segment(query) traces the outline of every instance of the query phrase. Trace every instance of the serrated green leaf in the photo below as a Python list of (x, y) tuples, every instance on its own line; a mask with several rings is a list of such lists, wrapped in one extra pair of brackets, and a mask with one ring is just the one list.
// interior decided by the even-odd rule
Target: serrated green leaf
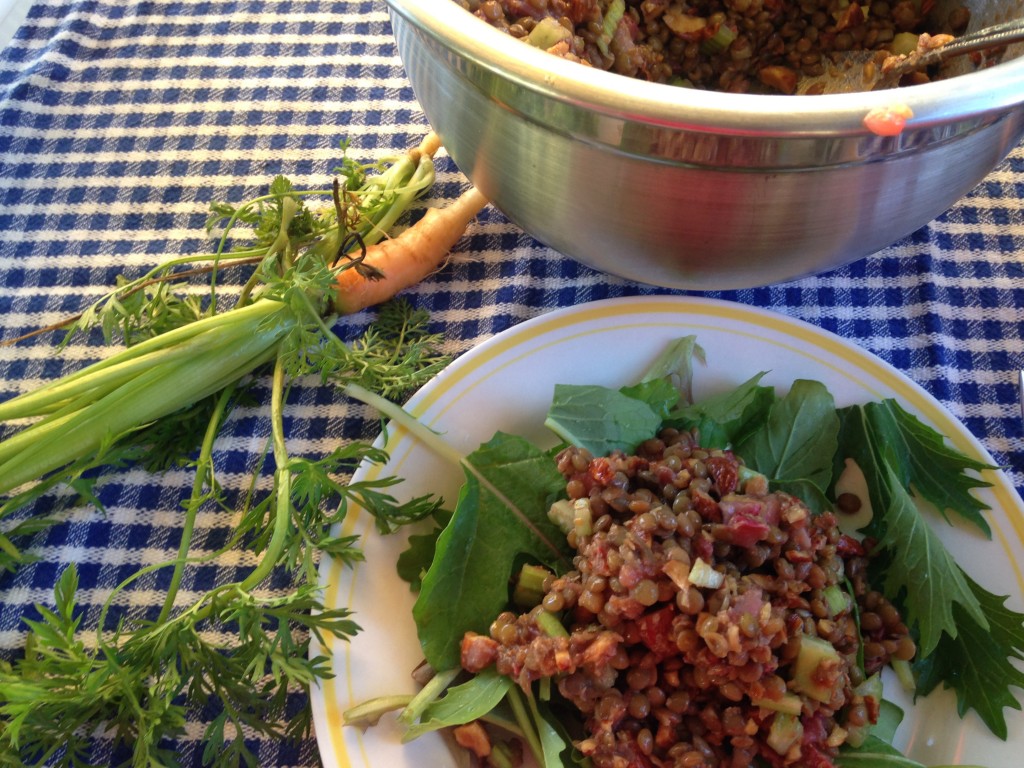
[(656, 381), (664, 381), (673, 387), (686, 404), (693, 403), (693, 365), (695, 361), (703, 364), (706, 360), (704, 350), (696, 341), (697, 336), (689, 335), (670, 342), (640, 378), (640, 384)]
[(269, 187), (269, 194), (274, 195), (282, 195), (290, 193), (293, 189), (293, 185), (289, 179), (282, 175), (277, 175), (272, 181)]
[[(959, 617), (960, 631), (956, 637), (943, 636), (934, 652), (915, 664), (919, 695), (926, 695), (941, 683), (955, 691), (961, 717), (970, 709), (974, 709), (992, 732), (1000, 738), (1007, 739), (1008, 731), (1004, 709), (1021, 710), (1021, 705), (1009, 688), (1024, 689), (1024, 673), (1011, 660), (1024, 660), (1024, 615), (1005, 607), (1007, 597), (995, 596), (964, 574), (964, 578), (976, 597), (987, 620), (988, 628), (984, 629), (964, 615)], [(959, 605), (955, 610), (962, 613)]]
[[(949, 521), (948, 512), (952, 511), (977, 527), (987, 536), (991, 537), (991, 528), (981, 513), (988, 508), (972, 493), (973, 489), (988, 487), (989, 483), (971, 475), (968, 471), (981, 471), (994, 468), (965, 455), (947, 444), (943, 436), (906, 411), (894, 400), (888, 399), (840, 410), (840, 415), (846, 437), (842, 441), (844, 457), (854, 457), (869, 479), (881, 472), (879, 465), (884, 461), (896, 475), (900, 484), (929, 502)], [(876, 455), (868, 457), (865, 452), (873, 449)], [(869, 482), (871, 490), (876, 491), (878, 486)], [(884, 500), (880, 500), (879, 508), (884, 508)]]
[(975, 525), (991, 538), (991, 529), (981, 512), (989, 509), (971, 492), (976, 489), (991, 487), (989, 483), (969, 474), (966, 470), (981, 471), (995, 469), (992, 465), (973, 459), (949, 445), (942, 435), (924, 424), (893, 400), (886, 400), (883, 404), (892, 410), (905, 444), (905, 454), (910, 468), (909, 483), (916, 493), (931, 503), (945, 516), (949, 509)]
[(904, 594), (904, 615), (908, 624), (917, 627), (920, 635), (919, 652), (924, 656), (931, 654), (944, 634), (954, 637), (964, 628), (964, 623), (954, 620), (953, 605), (960, 605), (965, 616), (983, 628), (987, 627), (987, 621), (976, 596), (956, 561), (921, 514), (908, 492), (904, 490), (894, 472), (890, 470), (885, 478), (890, 503), (884, 510), (885, 530), (878, 542), (878, 547), (889, 552), (888, 565), (884, 579), (884, 593), (890, 595)]
[(408, 583), (411, 591), (418, 592), (422, 584), (422, 579), (433, 561), (436, 552), (437, 540), (444, 526), (439, 526), (426, 533), (410, 535), (407, 548), (400, 554), (396, 566), (399, 577)]
[(679, 390), (667, 379), (657, 379), (622, 388), (618, 391), (631, 398), (646, 403), (654, 413), (662, 419), (666, 418), (680, 400)]

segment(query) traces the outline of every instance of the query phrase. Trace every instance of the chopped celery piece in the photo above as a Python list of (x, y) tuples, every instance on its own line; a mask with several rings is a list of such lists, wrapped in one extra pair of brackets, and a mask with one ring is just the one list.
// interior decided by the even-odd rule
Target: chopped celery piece
[(574, 530), (574, 522), (575, 514), (573, 503), (567, 499), (559, 499), (552, 504), (548, 513), (548, 519), (560, 529), (563, 533), (567, 534)]
[[(866, 679), (853, 690), (854, 696), (873, 700), (879, 707), (882, 701), (883, 689), (882, 680), (880, 674), (874, 674)], [(874, 724), (869, 722), (859, 725), (852, 725), (848, 722), (843, 724), (847, 732), (846, 743), (853, 747), (858, 747), (862, 745), (870, 733)]]
[(737, 37), (737, 32), (725, 24), (720, 24), (714, 34), (704, 40), (701, 44), (701, 52), (707, 55), (713, 55), (718, 54), (726, 50)]
[(755, 706), (777, 712), (795, 716), (799, 715), (802, 710), (802, 702), (799, 696), (788, 692), (783, 694), (781, 698), (777, 700), (768, 698), (761, 698), (751, 701)]
[(523, 564), (513, 592), (513, 602), (517, 605), (524, 608), (531, 608), (539, 604), (544, 596), (544, 583), (547, 578), (552, 575), (551, 571), (539, 565)]
[(560, 637), (568, 637), (569, 633), (561, 623), (557, 616), (546, 611), (540, 611), (535, 618), (538, 626), (545, 635), (555, 638)]
[(776, 714), (770, 727), (767, 743), (777, 754), (785, 755), (793, 745), (798, 743), (803, 738), (803, 726), (799, 719), (795, 716), (780, 712)]
[(800, 639), (800, 647), (794, 666), (792, 684), (793, 689), (811, 698), (823, 703), (828, 703), (832, 697), (832, 688), (822, 683), (820, 672), (822, 666), (841, 666), (842, 662), (838, 652), (827, 640), (811, 635), (802, 635)]
[(597, 45), (602, 54), (609, 55), (609, 46), (616, 30), (625, 12), (625, 0), (612, 0), (604, 16), (601, 33), (596, 42)]
[(912, 32), (897, 32), (888, 47), (892, 54), (897, 55), (908, 55), (916, 51), (919, 43), (919, 35)]
[(573, 527), (577, 537), (590, 536), (593, 532), (591, 507), (589, 499), (583, 498), (573, 502)]
[(698, 557), (693, 563), (690, 570), (689, 577), (689, 583), (696, 587), (716, 589), (721, 586), (724, 581), (724, 575), (716, 570), (702, 559)]
[(837, 584), (833, 584), (823, 590), (822, 595), (824, 599), (831, 616), (834, 617), (849, 612), (851, 605), (848, 594)]
[(548, 50), (560, 42), (569, 41), (572, 37), (572, 32), (553, 18), (546, 17), (541, 19), (527, 37), (526, 41), (531, 45), (542, 50)]

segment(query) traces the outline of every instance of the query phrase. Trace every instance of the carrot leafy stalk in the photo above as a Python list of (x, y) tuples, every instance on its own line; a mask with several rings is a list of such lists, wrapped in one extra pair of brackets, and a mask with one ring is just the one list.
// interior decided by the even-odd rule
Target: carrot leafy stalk
[[(424, 315), (403, 301), (388, 302), (362, 338), (347, 343), (332, 330), (334, 313), (357, 311), (387, 299), (438, 269), (484, 201), (474, 190), (445, 210), (432, 211), (392, 241), (386, 234), (434, 181), (435, 135), (387, 164), (361, 165), (346, 157), (333, 186), (301, 191), (279, 176), (266, 194), (240, 206), (215, 205), (209, 224), (224, 230), (214, 253), (169, 261), (136, 280), (125, 280), (71, 323), (69, 334), (98, 327), (109, 341), (120, 338), (125, 348), (95, 364), (0, 404), (0, 421), (23, 420), (0, 439), (0, 492), (9, 496), (0, 507), (0, 567), (12, 570), (33, 559), (18, 540), (58, 520), (35, 511), (32, 502), (58, 487), (70, 486), (85, 500), (98, 500), (97, 471), (139, 461), (150, 470), (181, 465), (194, 470), (193, 489), (183, 505), (179, 551), (172, 560), (145, 567), (116, 587), (89, 624), (75, 600), (78, 578), (74, 565), (65, 569), (56, 586), (53, 607), (36, 606), (40, 618), (28, 620), (24, 657), (0, 663), (0, 763), (24, 765), (80, 765), (96, 759), (97, 740), (129, 753), (132, 765), (177, 765), (180, 756), (166, 746), (184, 733), (188, 711), (214, 711), (203, 735), (204, 762), (213, 765), (256, 765), (247, 734), (287, 738), (308, 733), (310, 713), (285, 713), (288, 692), (330, 674), (325, 657), (309, 657), (310, 638), (346, 637), (359, 629), (346, 610), (321, 606), (316, 564), (321, 552), (350, 563), (362, 557), (355, 538), (333, 533), (352, 504), (369, 511), (382, 531), (434, 514), (438, 504), (426, 497), (399, 504), (388, 492), (394, 479), (349, 484), (343, 480), (360, 461), (382, 462), (385, 454), (363, 443), (345, 444), (321, 459), (294, 456), (288, 451), (285, 412), (291, 380), (305, 375), (386, 401), (423, 384), (446, 363)], [(216, 478), (215, 440), (234, 403), (252, 397), (251, 381), (269, 370), (269, 437), (267, 451), (255, 473), (274, 472), (270, 491), (254, 481), (239, 510)], [(238, 546), (254, 564), (248, 575), (195, 596), (181, 590), (190, 570)], [(200, 512), (213, 508), (237, 515), (236, 534), (219, 552), (195, 555), (192, 542)], [(170, 576), (162, 604), (139, 620), (120, 615), (125, 591), (161, 571)], [(175, 294), (170, 285), (201, 273), (210, 283)], [(221, 273), (246, 266), (252, 274), (221, 286)], [(252, 243), (232, 249), (236, 227), (251, 231)], [(288, 588), (269, 590), (271, 576), (288, 573)]]

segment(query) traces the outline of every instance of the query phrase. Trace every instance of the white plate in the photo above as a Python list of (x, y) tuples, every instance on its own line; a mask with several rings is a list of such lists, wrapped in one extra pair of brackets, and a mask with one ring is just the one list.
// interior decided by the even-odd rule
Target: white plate
[[(848, 342), (802, 322), (746, 306), (704, 299), (652, 297), (600, 301), (546, 314), (511, 328), (462, 356), (408, 402), (407, 409), (465, 453), (473, 450), (499, 429), (548, 443), (553, 442), (541, 423), (556, 383), (590, 383), (616, 386), (633, 382), (671, 339), (694, 333), (707, 354), (707, 366), (695, 372), (695, 396), (735, 385), (764, 369), (770, 372), (762, 381), (784, 392), (796, 377), (824, 381), (840, 406), (891, 397), (946, 436), (960, 450), (990, 464), (993, 458), (937, 401), (895, 369)], [(404, 546), (404, 536), (379, 537), (364, 513), (351, 518), (347, 531), (362, 534), (366, 562), (352, 569), (327, 561), (320, 570), (328, 607), (349, 606), (363, 630), (349, 643), (335, 641), (327, 648), (336, 676), (313, 692), (315, 726), (323, 763), (330, 768), (452, 767), (456, 763), (441, 737), (433, 735), (403, 746), (390, 716), (366, 731), (342, 726), (342, 711), (373, 696), (415, 691), (409, 673), (421, 659), (411, 614), (413, 595), (395, 573), (395, 561)], [(1019, 766), (1024, 747), (1024, 714), (1006, 709), (1010, 738), (1005, 743), (992, 736), (973, 712), (960, 721), (952, 692), (940, 691), (914, 705), (893, 695), (897, 686), (890, 682), (886, 692), (908, 711), (896, 744), (916, 760), (928, 764), (982, 764), (990, 768)], [(993, 471), (984, 478), (994, 485), (978, 494), (992, 510), (993, 540), (936, 522), (940, 535), (977, 581), (999, 595), (1013, 595), (1008, 605), (1020, 611), (1024, 584), (1024, 506), (1005, 475)], [(404, 477), (395, 494), (405, 498), (432, 492), (454, 502), (462, 473), (435, 456), (399, 428), (388, 435), (389, 465), (363, 474)]]

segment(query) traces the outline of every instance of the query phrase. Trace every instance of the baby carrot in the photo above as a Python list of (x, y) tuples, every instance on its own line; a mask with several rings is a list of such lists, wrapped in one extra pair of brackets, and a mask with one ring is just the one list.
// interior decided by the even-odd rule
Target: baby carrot
[(397, 236), (367, 247), (363, 263), (383, 275), (376, 279), (368, 277), (353, 268), (346, 269), (339, 274), (335, 283), (334, 309), (341, 314), (353, 313), (385, 301), (401, 291), (421, 281), (440, 267), (452, 248), (464, 234), (467, 226), (487, 203), (487, 199), (474, 187), (465, 192), (453, 202), (445, 207), (428, 209), (420, 220)]

